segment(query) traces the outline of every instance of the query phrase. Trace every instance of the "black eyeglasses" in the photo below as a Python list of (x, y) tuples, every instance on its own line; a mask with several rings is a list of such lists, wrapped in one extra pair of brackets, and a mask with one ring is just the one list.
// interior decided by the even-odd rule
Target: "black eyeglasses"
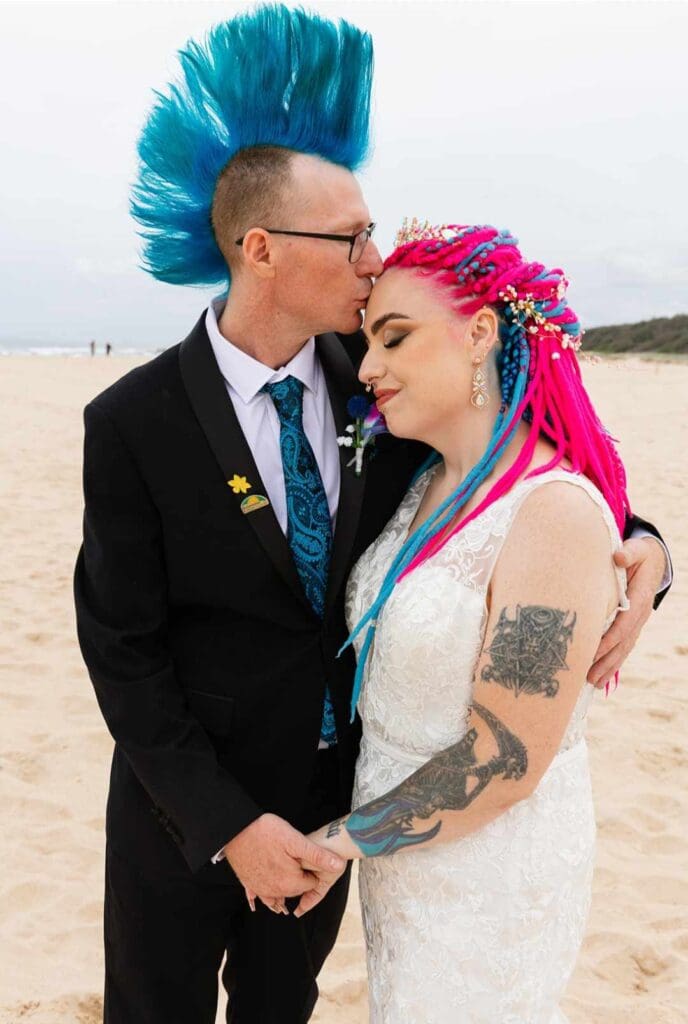
[[(359, 261), (369, 240), (375, 231), (376, 225), (373, 221), (366, 228), (354, 235), (347, 235), (275, 229), (263, 229), (271, 233), (302, 237), (319, 238), (329, 240), (345, 242), (349, 243), (349, 250), (348, 261), (353, 264)], [(235, 241), (235, 245), (242, 245), (245, 235)]]

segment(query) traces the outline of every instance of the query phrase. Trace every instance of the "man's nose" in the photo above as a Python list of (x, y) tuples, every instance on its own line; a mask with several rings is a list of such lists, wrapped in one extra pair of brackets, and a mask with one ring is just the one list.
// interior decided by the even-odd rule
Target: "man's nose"
[(359, 261), (355, 264), (356, 272), (359, 277), (377, 277), (382, 273), (383, 267), (383, 263), (378, 249), (373, 240), (369, 239), (366, 245), (363, 253)]

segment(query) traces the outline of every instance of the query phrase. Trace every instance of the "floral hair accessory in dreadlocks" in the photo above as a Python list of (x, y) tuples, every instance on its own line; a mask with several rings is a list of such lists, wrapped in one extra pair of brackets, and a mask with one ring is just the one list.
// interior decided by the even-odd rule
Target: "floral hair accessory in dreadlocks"
[(179, 53), (181, 78), (157, 96), (138, 143), (140, 164), (131, 204), (132, 215), (143, 227), (143, 266), (157, 279), (176, 284), (209, 285), (229, 282), (229, 271), (212, 230), (211, 211), (218, 177), (239, 150), (257, 146), (275, 146), (317, 156), (355, 171), (365, 162), (369, 152), (369, 123), (373, 62), (372, 37), (343, 20), (337, 24), (298, 8), (292, 10), (281, 4), (267, 4), (215, 26), (202, 42), (189, 41)]
[[(598, 418), (583, 385), (576, 355), (583, 334), (578, 319), (566, 300), (567, 281), (562, 270), (524, 259), (511, 232), (486, 225), (432, 225), (416, 220), (405, 221), (397, 237), (395, 249), (384, 263), (384, 269), (408, 270), (430, 280), (450, 306), (469, 317), (488, 304), (499, 314), (501, 351), (496, 354), (502, 400), (486, 450), (456, 490), (406, 540), (393, 561), (372, 604), (354, 628), (344, 647), (363, 631), (363, 643), (359, 654), (351, 709), (353, 717), (378, 618), (394, 587), (444, 546), (456, 534), (506, 492), (524, 475), (532, 476), (552, 470), (566, 460), (574, 473), (585, 475), (600, 491), (610, 506), (621, 534), (629, 509), (624, 468), (613, 441)], [(461, 517), (461, 511), (480, 485), (486, 480), (513, 439), (521, 421), (529, 425), (526, 440), (517, 457), (470, 513)], [(548, 438), (554, 450), (550, 462), (528, 472), (539, 437)], [(418, 472), (419, 476), (440, 459), (439, 454), (434, 452)]]

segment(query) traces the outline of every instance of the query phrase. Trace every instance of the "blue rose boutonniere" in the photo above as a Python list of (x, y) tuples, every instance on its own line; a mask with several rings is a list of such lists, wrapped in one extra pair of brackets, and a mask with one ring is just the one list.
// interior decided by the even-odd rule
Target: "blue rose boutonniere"
[(365, 450), (373, 445), (377, 435), (387, 432), (384, 418), (378, 409), (376, 403), (370, 403), (363, 395), (356, 395), (351, 398), (347, 404), (347, 411), (354, 421), (345, 428), (345, 434), (337, 438), (337, 443), (342, 447), (354, 448), (353, 458), (347, 463), (347, 467), (354, 466), (354, 470), (357, 476), (361, 475)]

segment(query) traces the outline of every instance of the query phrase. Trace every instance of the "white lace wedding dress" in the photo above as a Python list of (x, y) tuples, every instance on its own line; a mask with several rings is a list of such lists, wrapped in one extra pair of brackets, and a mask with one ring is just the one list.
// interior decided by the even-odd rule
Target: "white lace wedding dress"
[[(589, 906), (595, 846), (595, 828), (584, 720), (595, 689), (585, 684), (559, 750), (532, 797), (515, 805), (483, 829), (459, 840), (360, 861), (360, 892), (367, 947), (371, 1024), (562, 1024), (566, 1019), (557, 1007), (580, 949)], [(465, 732), (474, 671), (486, 625), (485, 593), (503, 542), (523, 501), (536, 488), (561, 479), (585, 489), (610, 527), (610, 551), (622, 545), (611, 511), (598, 490), (585, 478), (558, 469), (518, 484), (395, 588), (379, 618), (359, 703), (364, 733), (357, 767), (353, 807), (359, 806), (392, 789), (435, 754), (458, 741)], [(347, 618), (351, 628), (373, 602), (389, 564), (403, 542), (432, 473), (432, 468), (411, 487), (393, 518), (352, 570), (347, 591)], [(618, 572), (619, 608), (627, 607), (624, 573)]]

